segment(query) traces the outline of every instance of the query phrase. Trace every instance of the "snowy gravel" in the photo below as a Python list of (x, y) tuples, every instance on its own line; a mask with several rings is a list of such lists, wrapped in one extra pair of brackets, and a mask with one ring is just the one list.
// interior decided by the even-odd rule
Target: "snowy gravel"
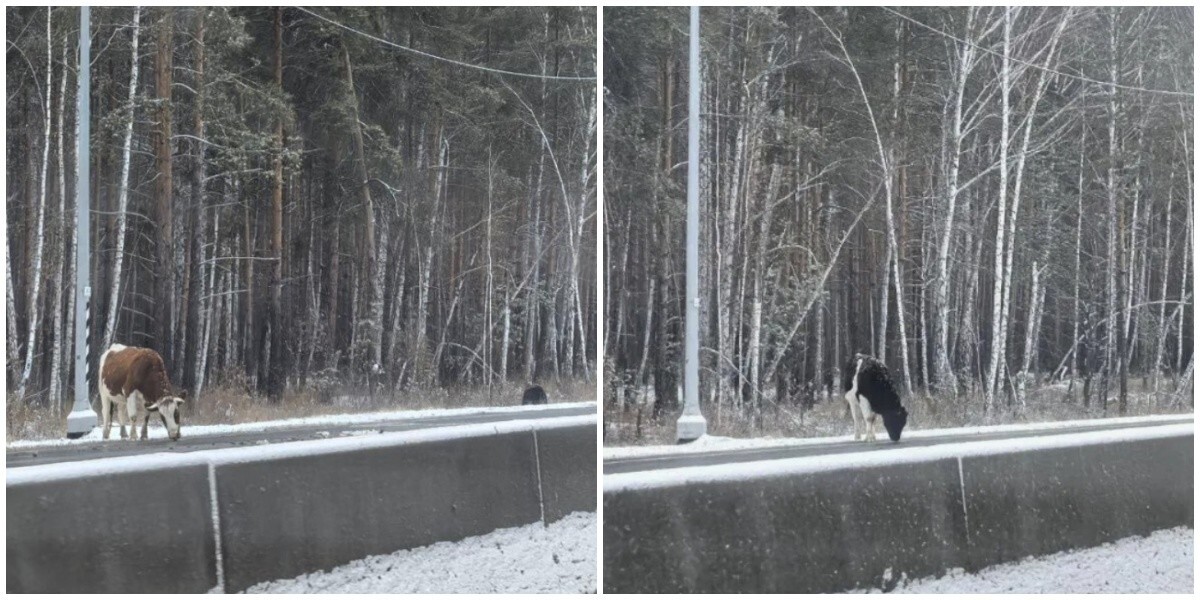
[(893, 592), (906, 593), (1164, 593), (1192, 593), (1194, 589), (1194, 529), (1181, 527), (1154, 532), (1146, 537), (1130, 537), (1094, 548), (1070, 551), (993, 566), (972, 575), (958, 569), (943, 577), (902, 582)]
[(440, 542), (429, 546), (361, 559), (325, 572), (310, 573), (293, 579), (262, 583), (248, 589), (247, 593), (593, 593), (597, 591), (596, 568), (597, 519), (595, 513), (576, 512), (548, 526), (539, 523), (497, 531), (455, 542)]

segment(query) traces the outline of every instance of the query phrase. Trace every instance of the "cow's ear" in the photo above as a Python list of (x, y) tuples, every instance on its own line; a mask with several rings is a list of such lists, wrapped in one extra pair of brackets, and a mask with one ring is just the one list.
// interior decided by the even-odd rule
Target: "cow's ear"
[(181, 390), (178, 395), (178, 397), (181, 402), (187, 399), (187, 391), (185, 390)]

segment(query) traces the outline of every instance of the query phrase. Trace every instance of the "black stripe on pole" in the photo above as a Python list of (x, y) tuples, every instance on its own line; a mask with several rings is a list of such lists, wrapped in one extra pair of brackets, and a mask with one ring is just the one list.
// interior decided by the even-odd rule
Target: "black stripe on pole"
[(85, 311), (85, 328), (83, 340), (83, 350), (82, 355), (84, 358), (84, 384), (85, 390), (90, 390), (89, 380), (90, 382), (90, 334), (92, 325), (90, 307), (90, 296), (85, 302), (84, 313)]

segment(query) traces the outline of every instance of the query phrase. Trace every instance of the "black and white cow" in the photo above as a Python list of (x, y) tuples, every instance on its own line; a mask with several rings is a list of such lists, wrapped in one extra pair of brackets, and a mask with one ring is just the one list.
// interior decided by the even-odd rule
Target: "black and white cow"
[(901, 433), (907, 422), (907, 412), (901, 403), (886, 366), (875, 358), (858, 352), (843, 371), (843, 387), (855, 424), (855, 441), (863, 438), (867, 441), (874, 441), (874, 423), (876, 414), (881, 416), (889, 437), (894, 442), (899, 441)]

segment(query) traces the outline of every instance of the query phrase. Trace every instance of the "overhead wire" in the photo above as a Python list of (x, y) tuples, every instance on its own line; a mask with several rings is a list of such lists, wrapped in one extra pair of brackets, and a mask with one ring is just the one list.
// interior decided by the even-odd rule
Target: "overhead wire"
[[(1127, 85), (1109, 81), (1103, 81), (1042, 66), (1010, 56), (1009, 60), (1033, 68), (1046, 71), (1052, 74), (1095, 84), (1131, 91), (1147, 93), (1193, 97), (1194, 93), (1185, 91), (1156, 89)], [(924, 23), (900, 12), (887, 7), (879, 7), (907, 21), (932, 32), (998, 57), (1003, 57), (1002, 53), (979, 45)]]
[(573, 81), (579, 82), (596, 80), (595, 76), (544, 75), (540, 74), (511, 71), (489, 67), (448, 58), (399, 44), (354, 28), (319, 14), (306, 8), (298, 6), (294, 8), (342, 29), (405, 52), (463, 67), (489, 72), (493, 74), (548, 80)]

